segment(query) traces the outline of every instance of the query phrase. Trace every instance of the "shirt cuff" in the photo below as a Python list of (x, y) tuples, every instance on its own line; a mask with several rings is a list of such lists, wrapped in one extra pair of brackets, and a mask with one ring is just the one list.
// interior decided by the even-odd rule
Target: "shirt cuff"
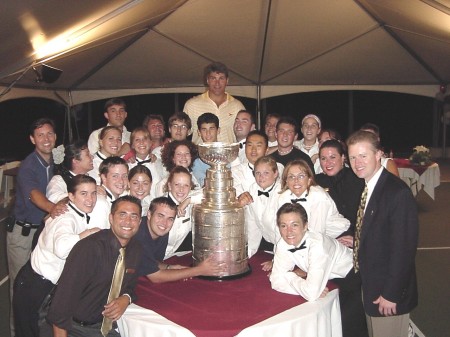
[(132, 299), (130, 295), (126, 293), (125, 293), (121, 295), (124, 296), (125, 296), (129, 298), (129, 304), (133, 303), (132, 302)]

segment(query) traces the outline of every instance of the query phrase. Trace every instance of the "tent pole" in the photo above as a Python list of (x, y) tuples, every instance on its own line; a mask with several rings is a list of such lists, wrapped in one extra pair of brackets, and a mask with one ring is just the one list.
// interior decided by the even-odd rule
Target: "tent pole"
[(257, 112), (256, 121), (257, 126), (256, 124), (257, 129), (260, 129), (261, 127), (261, 87), (260, 83), (258, 83), (257, 88), (257, 97), (256, 114)]
[(349, 136), (354, 130), (354, 97), (353, 92), (351, 89), (348, 93), (348, 131), (347, 129)]
[(175, 93), (174, 102), (174, 107), (175, 109), (174, 113), (176, 113), (180, 111), (179, 108), (179, 94), (177, 93)]
[(73, 105), (73, 100), (71, 90), (68, 90), (69, 103), (70, 104), (66, 105), (67, 113), (68, 117), (69, 143), (72, 143), (73, 141), (73, 133), (71, 119), (71, 109)]

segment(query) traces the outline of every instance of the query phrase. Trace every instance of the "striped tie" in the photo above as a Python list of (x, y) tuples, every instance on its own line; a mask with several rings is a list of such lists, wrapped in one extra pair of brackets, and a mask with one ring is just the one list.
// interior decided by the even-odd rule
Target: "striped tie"
[[(121, 248), (117, 260), (112, 280), (110, 291), (108, 296), (107, 303), (109, 303), (115, 299), (119, 296), (122, 284), (124, 274), (125, 270), (125, 248)], [(108, 318), (104, 317), (101, 328), (101, 332), (103, 336), (106, 336), (112, 328), (112, 320)]]
[(367, 197), (368, 189), (366, 184), (362, 194), (361, 197), (361, 201), (358, 209), (355, 230), (354, 242), (353, 253), (353, 260), (355, 273), (359, 271), (358, 253), (359, 249), (361, 232), (363, 223), (364, 213)]

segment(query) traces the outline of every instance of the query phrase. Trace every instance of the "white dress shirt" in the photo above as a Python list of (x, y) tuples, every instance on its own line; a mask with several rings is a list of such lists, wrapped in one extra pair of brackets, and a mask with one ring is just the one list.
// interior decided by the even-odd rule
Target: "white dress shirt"
[[(295, 247), (288, 244), (281, 238), (275, 249), (275, 253), (273, 266), (270, 278), (272, 288), (280, 292), (302, 296), (308, 301), (314, 301), (319, 298), (329, 279), (338, 278), (344, 278), (353, 267), (353, 258), (352, 251), (334, 239), (320, 233), (316, 233), (307, 231), (301, 243), (305, 244), (306, 248), (292, 252), (288, 250)], [(296, 265), (308, 274), (306, 279), (299, 277), (292, 271)]]
[(79, 234), (85, 230), (97, 226), (91, 221), (87, 224), (85, 213), (77, 209), (75, 205), (71, 204), (81, 215), (69, 207), (67, 212), (55, 218), (49, 218), (46, 222), (43, 230), (39, 237), (38, 242), (31, 255), (31, 263), (34, 271), (49, 280), (56, 285), (61, 274), (67, 257), (73, 247), (80, 239)]
[[(46, 194), (47, 199), (52, 202), (56, 203), (64, 198), (68, 196), (67, 185), (61, 175), (54, 175), (47, 185)], [(74, 176), (73, 172), (69, 172)]]
[[(349, 228), (351, 222), (339, 213), (333, 200), (323, 188), (319, 186), (310, 186), (309, 194), (306, 190), (299, 198), (306, 198), (306, 201), (298, 201), (306, 210), (308, 217), (308, 228), (312, 231), (325, 234), (333, 238), (337, 237)], [(279, 196), (278, 205), (277, 210), (285, 203), (291, 203), (291, 199), (297, 199), (297, 196), (288, 189)]]
[(99, 151), (94, 154), (93, 155), (93, 169), (90, 171), (88, 173), (89, 176), (95, 179), (97, 185), (101, 185), (101, 180), (99, 172), (99, 167), (100, 165), (108, 156)]
[[(266, 241), (275, 245), (281, 237), (275, 220), (278, 203), (279, 192), (281, 188), (280, 182), (277, 180), (274, 184), (265, 189), (261, 189), (255, 181), (250, 187), (249, 191), (254, 201), (246, 207), (245, 220), (247, 225), (248, 243), (248, 253), (250, 257), (256, 253), (259, 247), (262, 236)], [(266, 192), (269, 193), (269, 197), (262, 194), (258, 196), (258, 191)]]
[[(191, 218), (192, 204), (189, 204), (186, 210), (185, 216), (182, 217), (176, 216), (175, 220), (172, 227), (169, 232), (168, 243), (166, 250), (164, 259), (167, 259), (173, 256), (178, 248), (182, 243), (191, 230)], [(173, 196), (170, 192), (165, 196), (169, 196), (178, 206), (180, 204)]]

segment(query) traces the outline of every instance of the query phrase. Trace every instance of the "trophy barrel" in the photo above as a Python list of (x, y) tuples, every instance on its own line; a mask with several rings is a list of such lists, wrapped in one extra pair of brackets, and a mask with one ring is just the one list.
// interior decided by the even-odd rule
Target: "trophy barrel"
[(239, 207), (233, 207), (223, 208), (219, 210), (206, 207), (200, 205), (196, 205), (193, 210), (193, 260), (194, 266), (213, 255), (214, 260), (227, 266), (226, 270), (216, 277), (207, 277), (211, 279), (223, 279), (234, 278), (247, 275), (250, 271), (248, 263), (247, 246), (247, 236), (245, 228), (244, 209)]

